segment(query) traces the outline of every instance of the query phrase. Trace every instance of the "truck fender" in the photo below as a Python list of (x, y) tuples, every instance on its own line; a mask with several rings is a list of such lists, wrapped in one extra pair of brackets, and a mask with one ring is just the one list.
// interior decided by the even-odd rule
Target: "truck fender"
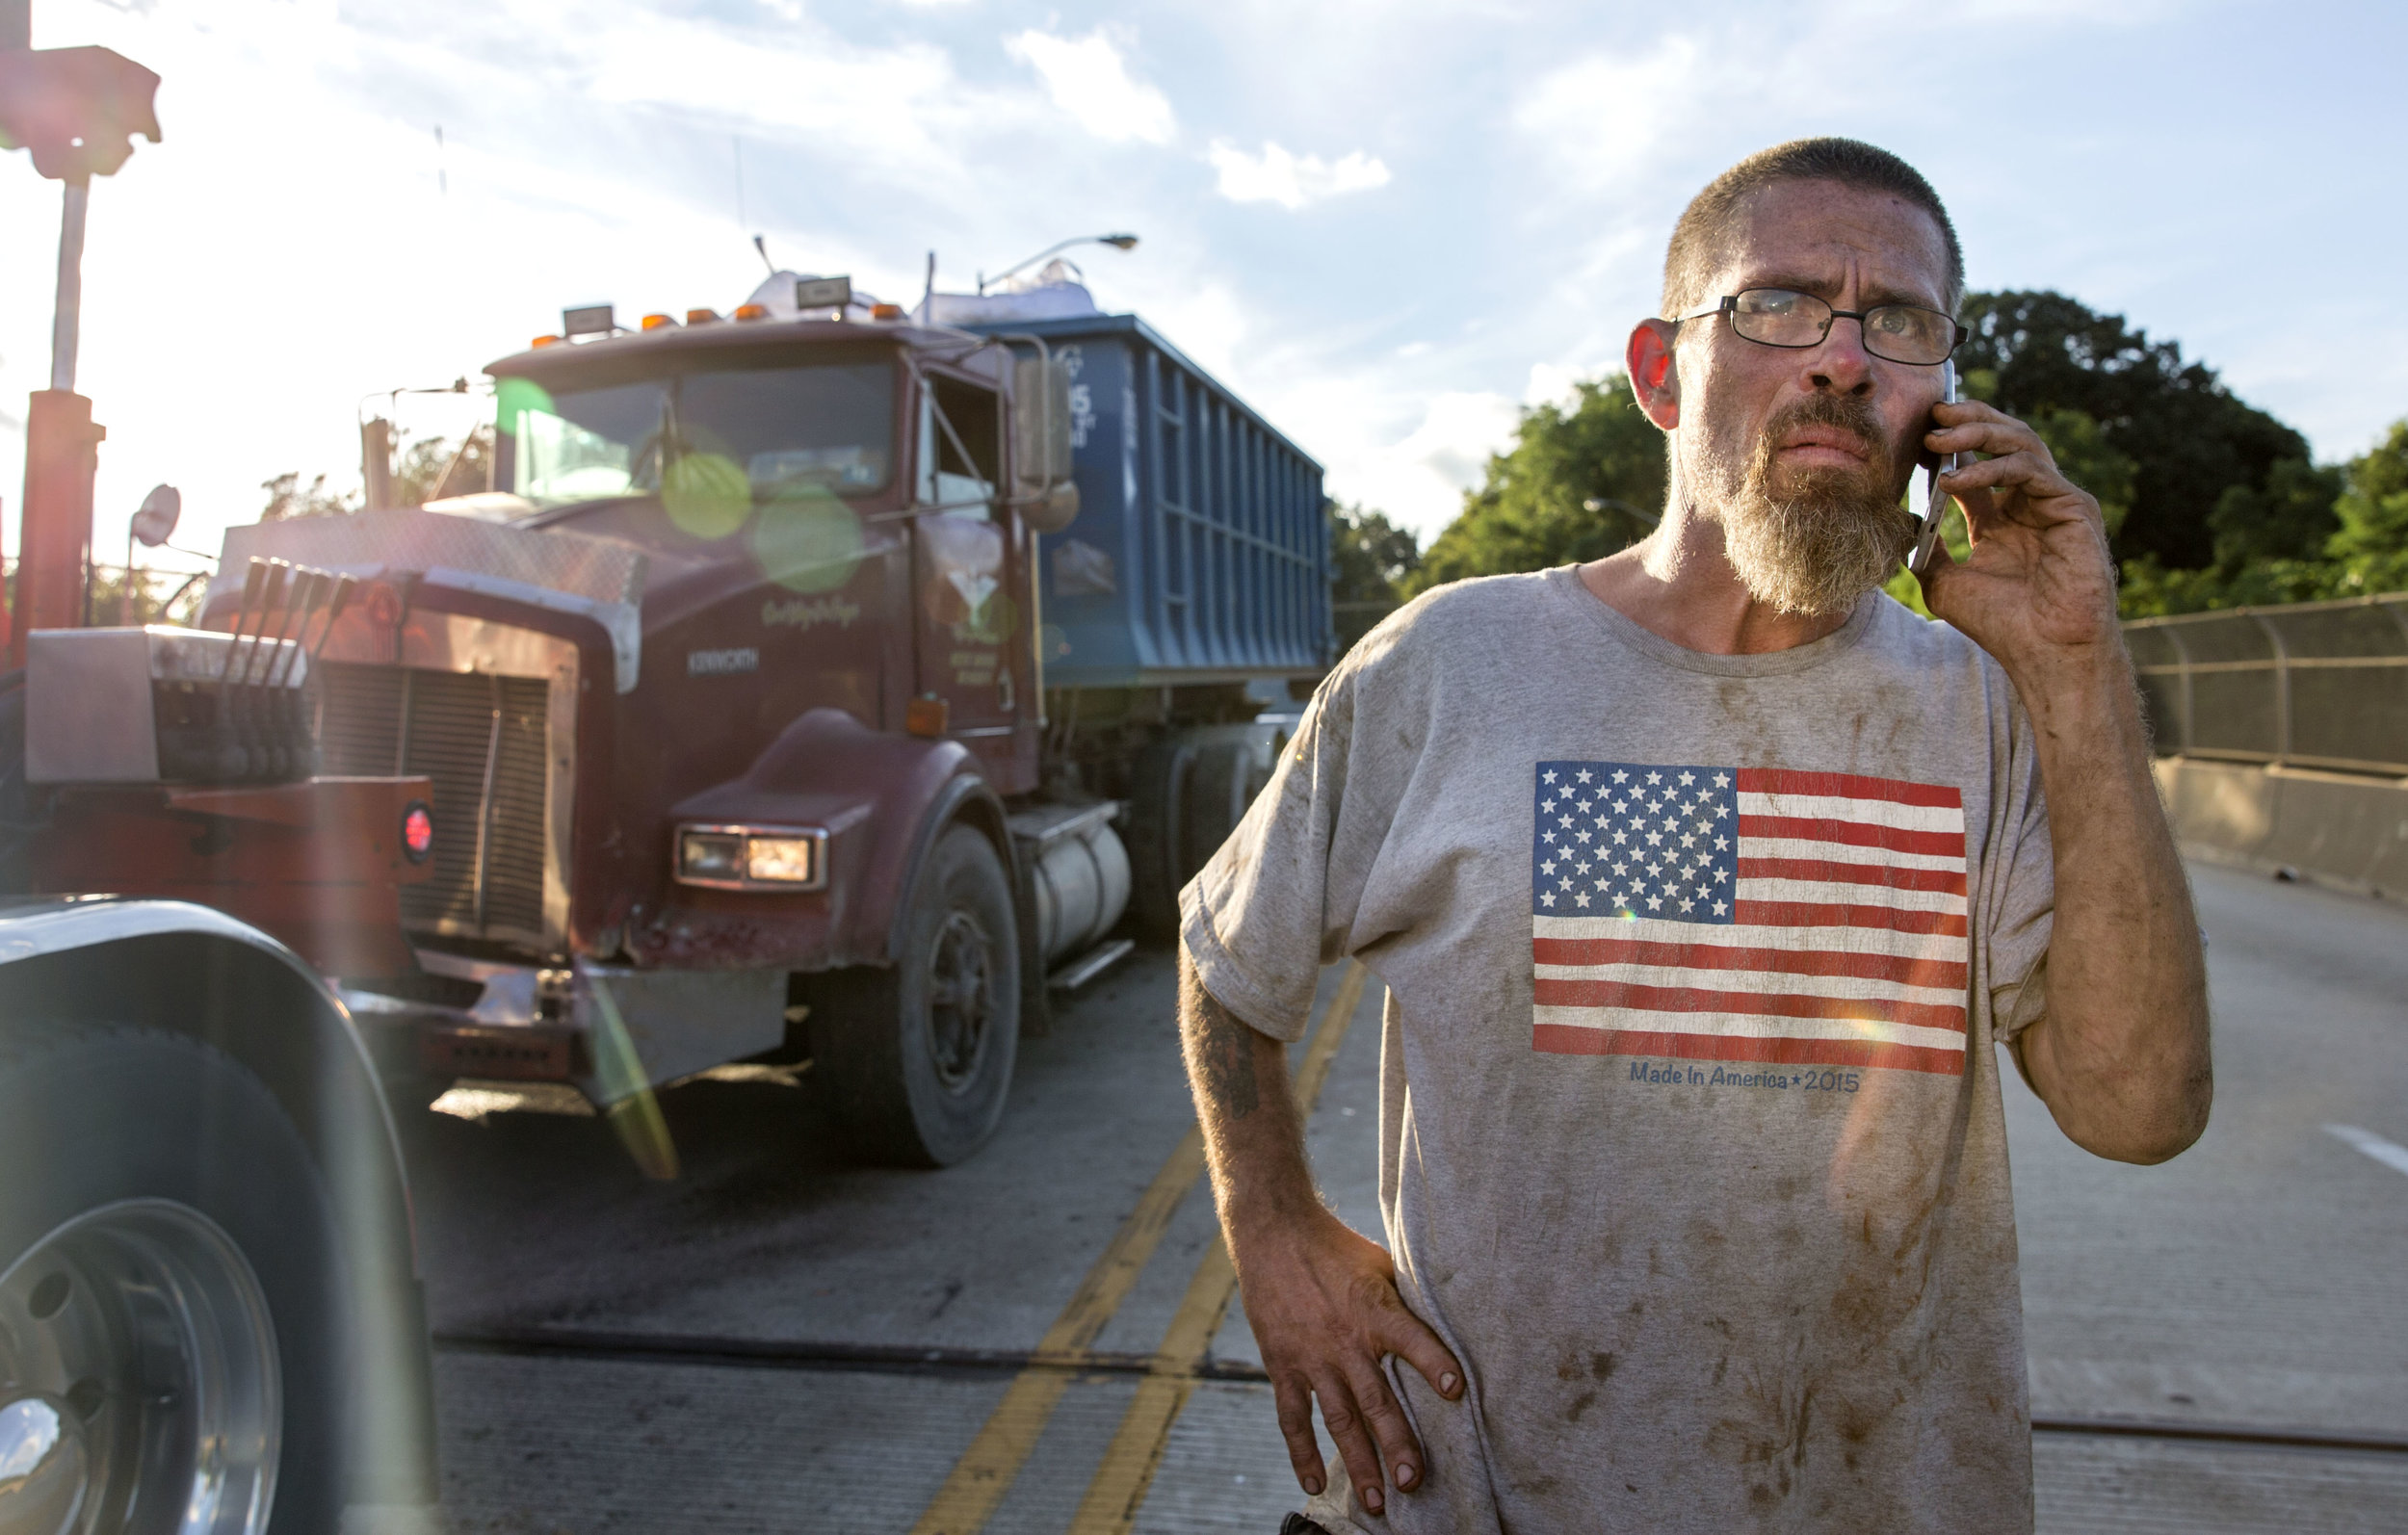
[(333, 1197), (339, 1242), (367, 1301), (352, 1323), (355, 1366), (382, 1385), (367, 1420), (357, 1424), (351, 1503), (432, 1506), (438, 1496), (429, 1340), (404, 1159), (390, 1110), (363, 1039), (325, 981), (275, 939), (215, 909), (169, 899), (80, 899), (13, 906), (0, 927), (0, 1034), (13, 1017), (140, 1025), (189, 1035), (237, 1060), (273, 1094), (307, 1145)]
[(692, 794), (672, 808), (675, 822), (823, 826), (828, 830), (826, 889), (819, 892), (728, 891), (677, 886), (669, 908), (630, 934), (629, 944), (641, 963), (714, 968), (773, 966), (809, 971), (895, 962), (915, 880), (939, 831), (955, 820), (968, 820), (991, 840), (1019, 885), (1001, 800), (980, 770), (976, 757), (958, 742), (872, 730), (844, 710), (812, 709), (788, 726), (740, 777)]
[(1009, 833), (1007, 809), (984, 778), (966, 774), (953, 779), (921, 819), (909, 863), (910, 879), (902, 892), (888, 924), (887, 963), (900, 962), (906, 937), (905, 924), (927, 860), (939, 835), (957, 821), (973, 825), (994, 846), (1011, 885), (1019, 951), (1021, 1032), (1038, 1036), (1050, 1031), (1052, 1013), (1038, 936), (1033, 872)]
[(929, 854), (938, 837), (956, 820), (975, 826), (995, 847), (1014, 890), (1014, 902), (1024, 942), (1031, 926), (1025, 886), (1008, 829), (1005, 807), (993, 788), (973, 769), (948, 779), (922, 812), (914, 831), (907, 865), (908, 875), (888, 917), (885, 954), (889, 964), (902, 958), (906, 921)]

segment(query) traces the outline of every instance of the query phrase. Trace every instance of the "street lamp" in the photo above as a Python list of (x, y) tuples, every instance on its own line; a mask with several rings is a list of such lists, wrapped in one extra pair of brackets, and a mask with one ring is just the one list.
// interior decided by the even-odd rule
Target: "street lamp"
[(1008, 277), (1071, 247), (1089, 243), (1110, 246), (1124, 252), (1136, 247), (1139, 242), (1138, 235), (1123, 232), (1104, 235), (1077, 237), (1061, 241), (1016, 264), (992, 277), (981, 274), (978, 281), (978, 293), (982, 297), (990, 283), (999, 283)]

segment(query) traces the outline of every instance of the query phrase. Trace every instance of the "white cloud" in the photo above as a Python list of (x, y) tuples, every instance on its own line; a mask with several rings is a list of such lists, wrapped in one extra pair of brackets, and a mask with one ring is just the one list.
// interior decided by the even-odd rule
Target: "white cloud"
[[(164, 144), (144, 143), (124, 172), (95, 185), (86, 260), (82, 386), (110, 429), (97, 483), (96, 546), (121, 550), (125, 514), (155, 481), (186, 491), (184, 544), (214, 549), (220, 529), (256, 515), (262, 479), (287, 468), (356, 485), (355, 404), (371, 391), (449, 381), (555, 327), (562, 303), (612, 298), (622, 314), (733, 304), (759, 277), (760, 266), (737, 227), (729, 135), (742, 132), (751, 220), (782, 262), (852, 274), (862, 290), (915, 298), (922, 238), (960, 249), (999, 225), (978, 157), (992, 135), (1053, 119), (1035, 82), (968, 83), (932, 41), (853, 45), (807, 17), (746, 31), (658, 14), (641, 0), (584, 0), (570, 27), (541, 0), (510, 0), (449, 33), (370, 6), (360, 14), (325, 0), (164, 0), (137, 11), (58, 0), (47, 40), (108, 44), (160, 71)], [(22, 300), (0, 308), (0, 496), (13, 540), (24, 393), (45, 382), (58, 189), (0, 155), (0, 225), (31, 237), (0, 243), (0, 288)], [(847, 179), (913, 188), (954, 215), (929, 226), (914, 202), (861, 221), (825, 217)], [(442, 401), (404, 406), (405, 429), (453, 434), (457, 411)], [(448, 196), (437, 194), (432, 122), (445, 122)], [(789, 191), (798, 165), (819, 170), (818, 203)]]
[(1327, 477), (1329, 493), (1337, 500), (1358, 502), (1383, 510), (1418, 533), (1425, 545), (1461, 511), (1463, 492), (1481, 481), (1488, 456), (1509, 444), (1520, 415), (1512, 399), (1491, 392), (1448, 392), (1431, 396), (1415, 429), (1392, 444), (1336, 455)]
[(1642, 56), (1600, 54), (1555, 70), (1533, 86), (1515, 115), (1516, 125), (1553, 147), (1564, 169), (1591, 189), (1624, 179), (1645, 169), (1668, 127), (1688, 132), (1701, 120), (1700, 106), (1716, 94), (1746, 99), (1757, 86), (1744, 55), (1717, 55), (1708, 68), (1704, 50), (1690, 38), (1672, 35)]
[[(1444, 22), (1362, 30), (1356, 11), (1170, 0), (1135, 33), (1064, 8), (1065, 20), (992, 20), (992, 7), (580, 0), (40, 0), (38, 41), (107, 44), (159, 70), (166, 139), (92, 193), (82, 382), (104, 422), (96, 543), (120, 551), (126, 512), (162, 479), (184, 488), (188, 544), (257, 512), (260, 480), (288, 469), (354, 485), (355, 404), (369, 391), (447, 381), (557, 325), (562, 303), (610, 298), (623, 315), (736, 302), (761, 276), (746, 237), (763, 229), (780, 265), (843, 273), (882, 297), (917, 297), (924, 250), (941, 251), (940, 286), (1084, 229), (1141, 229), (1141, 250), (1089, 261), (1105, 307), (1142, 315), (1328, 468), (1330, 489), (1435, 533), (1512, 429), (1515, 404), (1559, 398), (1573, 377), (1616, 365), (1632, 318), (1651, 312), (1663, 240), (1685, 197), (1739, 154), (1799, 132), (1848, 132), (1908, 153), (1950, 194), (1983, 286), (2058, 286), (2221, 363), (2237, 388), (2310, 429), (2325, 455), (2358, 450), (2408, 399), (2399, 337), (2378, 325), (2303, 364), (2281, 344), (2297, 326), (2230, 296), (2289, 262), (2316, 291), (2364, 291), (2408, 214), (2368, 203), (2369, 238), (2310, 248), (2281, 240), (2383, 174), (2380, 131), (2335, 136), (2321, 113), (2345, 95), (2377, 129), (2408, 120), (2379, 91), (2218, 54), (2158, 0), (2149, 31), (2094, 18), (2081, 0), (1972, 0), (1945, 16), (1891, 0), (1694, 9), (1641, 25), (1584, 7), (1472, 13), (1457, 0), (1407, 0)], [(46, 379), (58, 188), (0, 154), (0, 498), (17, 499), (23, 398)], [(1986, 67), (2031, 83), (2028, 118), (2007, 158), (1984, 153), (1971, 97), (1887, 92), (1864, 72), (1863, 37), (1954, 48), (1970, 15)], [(1303, 208), (1383, 171), (1373, 147), (1412, 167), (1321, 239), (1280, 238), (1256, 203)], [(2233, 166), (2277, 189), (2280, 219), (2231, 198)], [(1128, 150), (1165, 144), (1196, 159), (1132, 175)], [(445, 124), (448, 196), (437, 195), (433, 123)], [(1209, 133), (1171, 105), (1210, 101)]]
[(1119, 45), (1101, 28), (1076, 41), (1033, 29), (1006, 39), (1007, 51), (1037, 71), (1055, 104), (1093, 135), (1109, 142), (1136, 141), (1160, 144), (1171, 141), (1176, 124), (1168, 99), (1154, 86), (1132, 77)]
[(1217, 191), (1235, 202), (1270, 201), (1292, 210), (1327, 197), (1384, 186), (1393, 178), (1383, 162), (1357, 150), (1331, 162), (1310, 154), (1298, 156), (1267, 140), (1260, 154), (1249, 154), (1223, 141), (1216, 141), (1208, 155), (1218, 174)]
[(1523, 398), (1523, 404), (1533, 407), (1549, 403), (1567, 404), (1573, 400), (1578, 382), (1596, 376), (1602, 369), (1579, 368), (1542, 361), (1531, 366)]

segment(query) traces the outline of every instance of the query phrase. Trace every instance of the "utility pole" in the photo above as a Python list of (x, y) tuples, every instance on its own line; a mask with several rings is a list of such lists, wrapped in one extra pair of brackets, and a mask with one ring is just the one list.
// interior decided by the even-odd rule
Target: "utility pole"
[(30, 0), (0, 0), (0, 142), (29, 149), (37, 173), (64, 183), (50, 387), (29, 396), (16, 596), (6, 627), (10, 664), (21, 664), (25, 634), (34, 629), (78, 627), (90, 621), (90, 556), (96, 450), (106, 431), (92, 420), (92, 402), (74, 391), (80, 337), (81, 267), (91, 178), (115, 173), (132, 153), (132, 137), (138, 133), (158, 143), (160, 132), (152, 103), (159, 76), (105, 48), (31, 49)]

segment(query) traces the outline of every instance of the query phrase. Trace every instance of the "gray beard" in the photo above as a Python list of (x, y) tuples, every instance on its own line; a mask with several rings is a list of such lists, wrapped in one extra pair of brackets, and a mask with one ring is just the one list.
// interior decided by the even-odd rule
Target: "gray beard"
[(1786, 614), (1826, 615), (1850, 611), (1865, 593), (1883, 585), (1898, 567), (1915, 530), (1898, 503), (1896, 480), (1888, 465), (1876, 463), (1861, 471), (1819, 469), (1788, 473), (1776, 492), (1774, 447), (1782, 433), (1801, 421), (1842, 427), (1879, 446), (1887, 445), (1870, 409), (1854, 408), (1854, 402), (1820, 399), (1792, 409), (1768, 424), (1743, 470), (1717, 454), (1708, 481), (1722, 489), (1721, 506), (1698, 508), (1722, 527), (1726, 559), (1755, 600)]

